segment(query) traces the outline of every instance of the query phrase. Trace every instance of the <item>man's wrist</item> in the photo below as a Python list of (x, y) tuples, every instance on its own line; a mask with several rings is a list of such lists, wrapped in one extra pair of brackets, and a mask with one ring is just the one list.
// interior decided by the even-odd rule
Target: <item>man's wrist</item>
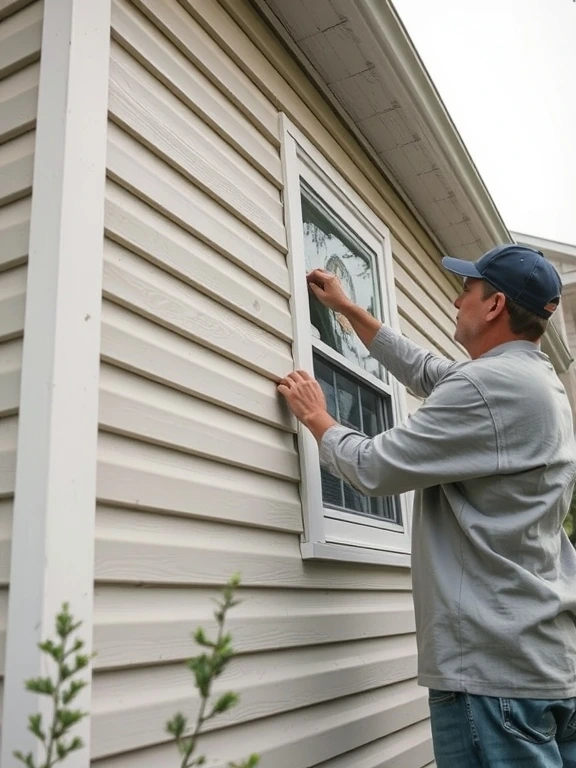
[(306, 416), (303, 420), (303, 423), (311, 432), (319, 444), (321, 441), (323, 436), (327, 430), (338, 423), (327, 411), (318, 411)]
[(348, 301), (335, 311), (348, 318), (349, 314), (354, 314), (354, 312), (357, 308), (357, 306), (353, 301)]

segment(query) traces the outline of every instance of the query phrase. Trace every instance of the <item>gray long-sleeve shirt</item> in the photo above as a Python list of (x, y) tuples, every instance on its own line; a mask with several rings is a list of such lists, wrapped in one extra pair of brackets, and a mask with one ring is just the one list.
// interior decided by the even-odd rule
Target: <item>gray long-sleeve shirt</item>
[(413, 517), (412, 570), (419, 656), (419, 683), (427, 687), (483, 695), (524, 698), (568, 698), (576, 696), (576, 554), (561, 526), (570, 505), (576, 472), (576, 447), (568, 398), (547, 356), (533, 343), (521, 341), (503, 344), (476, 360), (454, 363), (429, 353), (383, 325), (369, 350), (399, 381), (427, 400), (407, 422), (371, 439), (340, 425), (326, 431), (319, 450), (323, 466), (369, 495), (393, 495), (416, 489)]

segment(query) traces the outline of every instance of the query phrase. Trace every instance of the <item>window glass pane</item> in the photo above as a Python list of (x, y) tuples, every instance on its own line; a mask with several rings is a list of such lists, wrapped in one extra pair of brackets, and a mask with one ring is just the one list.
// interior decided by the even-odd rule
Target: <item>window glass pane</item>
[(370, 499), (362, 494), (347, 483), (343, 483), (344, 487), (344, 507), (349, 510), (355, 511), (366, 514), (371, 514)]
[(336, 391), (334, 387), (334, 371), (318, 357), (314, 356), (314, 374), (322, 389), (326, 399), (328, 412), (333, 418), (338, 419), (338, 412), (336, 402)]
[[(307, 270), (321, 268), (332, 272), (339, 277), (345, 290), (355, 303), (367, 310), (376, 317), (380, 315), (378, 301), (376, 260), (373, 252), (363, 243), (318, 199), (305, 188), (302, 195), (302, 209), (305, 257)], [(310, 293), (310, 311), (313, 336), (320, 339), (345, 357), (378, 377), (382, 376), (381, 366), (374, 360), (354, 333), (350, 324), (345, 317), (326, 308)]]
[(338, 478), (329, 473), (325, 470), (321, 468), (321, 479), (323, 503), (327, 506), (342, 507), (346, 506), (343, 497), (343, 482)]
[[(389, 405), (389, 397), (381, 394), (341, 371), (340, 367), (315, 353), (314, 358), (314, 373), (326, 397), (329, 413), (343, 425), (362, 432), (372, 437), (384, 431), (389, 425), (383, 420)], [(394, 498), (368, 498), (347, 483), (323, 470), (321, 471), (323, 502), (325, 506), (333, 507), (360, 514), (401, 523), (401, 518), (398, 506)]]
[(361, 403), (362, 425), (362, 431), (368, 436), (373, 437), (383, 431), (384, 427), (380, 416), (381, 411), (376, 393), (364, 386), (361, 390)]
[(359, 388), (356, 383), (346, 376), (336, 373), (337, 396), (338, 408), (338, 419), (343, 426), (362, 431), (362, 426), (360, 414), (360, 403)]

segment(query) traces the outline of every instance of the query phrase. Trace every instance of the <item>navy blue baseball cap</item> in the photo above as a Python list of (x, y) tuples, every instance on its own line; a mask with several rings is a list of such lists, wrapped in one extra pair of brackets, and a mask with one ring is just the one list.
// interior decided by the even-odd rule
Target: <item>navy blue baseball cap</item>
[(498, 245), (475, 262), (445, 256), (441, 262), (447, 270), (460, 276), (485, 280), (512, 301), (539, 316), (547, 319), (551, 317), (559, 303), (562, 290), (562, 283), (558, 272), (539, 250), (515, 244)]

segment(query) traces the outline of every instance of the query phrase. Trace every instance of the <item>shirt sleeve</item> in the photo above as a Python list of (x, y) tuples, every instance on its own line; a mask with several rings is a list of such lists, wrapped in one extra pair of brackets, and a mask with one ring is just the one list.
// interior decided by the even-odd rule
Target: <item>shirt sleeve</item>
[(464, 374), (456, 373), (441, 381), (426, 402), (404, 425), (398, 426), (373, 438), (368, 438), (361, 433), (338, 425), (327, 430), (320, 444), (320, 459), (323, 467), (369, 496), (385, 496), (496, 474), (499, 469), (499, 456), (496, 430), (489, 407), (478, 388)]
[(458, 365), (458, 363), (434, 354), (417, 345), (389, 327), (382, 325), (371, 344), (369, 350), (372, 356), (384, 365), (395, 378), (410, 389), (418, 396), (426, 398), (440, 380)]

